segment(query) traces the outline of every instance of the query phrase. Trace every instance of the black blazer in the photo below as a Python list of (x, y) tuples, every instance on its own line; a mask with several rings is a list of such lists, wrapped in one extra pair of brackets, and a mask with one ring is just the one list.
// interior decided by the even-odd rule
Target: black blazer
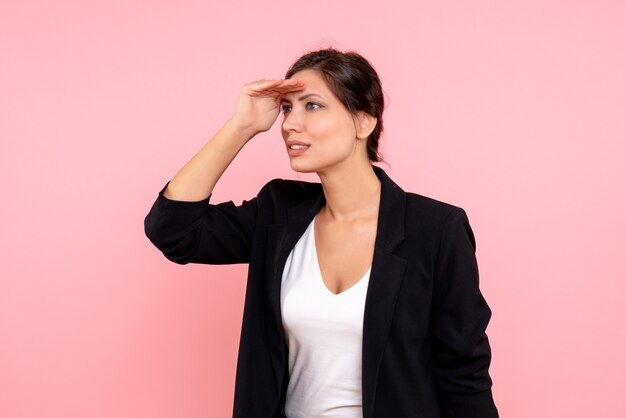
[[(374, 254), (365, 303), (362, 358), (362, 394), (364, 418), (426, 418), (447, 417), (466, 418), (494, 418), (499, 416), (491, 392), (492, 381), (488, 371), (491, 360), (491, 350), (485, 331), (491, 316), (491, 311), (480, 291), (474, 236), (466, 214), (462, 208), (421, 195), (403, 191), (380, 167), (372, 166), (381, 183), (381, 195)], [(219, 264), (249, 263), (249, 268), (237, 365), (233, 417), (238, 418), (267, 418), (284, 417), (284, 404), (288, 378), (288, 355), (280, 311), (280, 292), (283, 267), (291, 250), (315, 215), (326, 204), (321, 183), (274, 179), (265, 184), (256, 197), (237, 206), (231, 201), (210, 205), (209, 198), (196, 202), (175, 201), (164, 198), (162, 189), (145, 219), (145, 233), (154, 245), (170, 260), (179, 264), (194, 263)]]

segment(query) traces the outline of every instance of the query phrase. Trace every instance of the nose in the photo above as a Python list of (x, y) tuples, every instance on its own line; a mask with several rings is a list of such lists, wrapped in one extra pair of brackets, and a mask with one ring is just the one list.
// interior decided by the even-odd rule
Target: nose
[(302, 129), (302, 117), (297, 110), (292, 108), (289, 112), (285, 114), (282, 124), (283, 131), (287, 133), (292, 132), (300, 132)]

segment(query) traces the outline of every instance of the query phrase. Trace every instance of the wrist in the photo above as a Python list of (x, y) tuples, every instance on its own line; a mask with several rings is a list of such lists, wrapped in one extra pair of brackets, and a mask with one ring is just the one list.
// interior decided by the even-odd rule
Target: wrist
[(246, 142), (256, 135), (257, 133), (249, 127), (243, 125), (234, 117), (228, 118), (227, 124), (236, 134), (242, 141)]

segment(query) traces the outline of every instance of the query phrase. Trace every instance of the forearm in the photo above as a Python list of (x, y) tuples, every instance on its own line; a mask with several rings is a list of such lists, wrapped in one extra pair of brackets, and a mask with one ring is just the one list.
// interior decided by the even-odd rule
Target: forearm
[(239, 128), (233, 120), (229, 119), (223, 126), (179, 171), (171, 180), (163, 194), (168, 199), (180, 201), (199, 201), (205, 199), (212, 193), (215, 186), (221, 176), (247, 142), (253, 135)]

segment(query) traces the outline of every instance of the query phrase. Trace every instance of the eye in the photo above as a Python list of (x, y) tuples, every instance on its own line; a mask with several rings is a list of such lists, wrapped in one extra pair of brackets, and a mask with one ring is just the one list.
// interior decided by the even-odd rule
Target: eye
[(290, 109), (290, 106), (287, 104), (283, 104), (282, 106), (281, 104), (281, 109), (283, 113), (287, 113)]
[(307, 105), (307, 109), (309, 105), (316, 106), (318, 107), (316, 108), (320, 108), (322, 107), (318, 104), (313, 102), (308, 102)]

